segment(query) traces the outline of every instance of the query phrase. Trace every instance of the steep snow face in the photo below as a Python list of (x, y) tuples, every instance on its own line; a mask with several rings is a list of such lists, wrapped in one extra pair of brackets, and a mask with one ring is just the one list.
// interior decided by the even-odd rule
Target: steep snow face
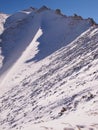
[[(1, 36), (2, 40), (1, 43), (2, 51), (2, 55), (4, 58), (3, 63), (4, 65), (1, 70), (1, 74), (14, 64), (15, 62), (21, 55), (28, 45), (29, 45), (36, 34), (38, 30), (40, 27), (39, 17), (35, 17), (34, 19), (31, 17), (27, 17), (29, 18), (26, 18), (22, 20), (21, 21), (17, 20), (13, 22), (11, 27), (6, 28), (4, 32)], [(35, 24), (33, 25), (32, 23), (34, 22)], [(10, 19), (9, 17), (8, 19)], [(36, 20), (36, 24), (35, 22)]]
[[(3, 92), (7, 90), (7, 88), (9, 88), (11, 86), (13, 86), (13, 82), (12, 84), (10, 84), (11, 82), (7, 85), (10, 86), (6, 88), (7, 87), (2, 87), (5, 86), (5, 81), (6, 83), (10, 81), (10, 80), (13, 76), (14, 75), (15, 77), (16, 70), (18, 70), (22, 68), (20, 67), (24, 68), (28, 68), (26, 66), (22, 67), (24, 66), (21, 66), (24, 62), (25, 61), (29, 58), (27, 57), (32, 58), (32, 56), (36, 56), (34, 55), (38, 53), (38, 48), (36, 47), (40, 44), (39, 43), (37, 40), (42, 34), (43, 33), (41, 29), (39, 29), (35, 35), (31, 42), (21, 56), (17, 61), (18, 62), (14, 63), (14, 65), (8, 73), (7, 72), (5, 77), (5, 72), (3, 76), (4, 78), (2, 82), (2, 75), (1, 78), (1, 84), (0, 85), (1, 93), (3, 89)], [(14, 60), (12, 59), (9, 61), (11, 62)], [(13, 58), (17, 58), (15, 56), (15, 54)], [(18, 54), (19, 49), (17, 52)], [(20, 79), (21, 81), (21, 78)]]
[[(60, 15), (56, 12), (43, 7), (39, 10), (35, 11), (35, 10), (30, 13), (23, 14), (19, 13), (9, 17), (5, 24), (6, 28), (1, 36), (2, 42), (1, 42), (3, 60), (3, 66), (0, 72), (0, 118), (0, 129), (7, 130), (17, 130), (15, 129), (24, 130), (43, 130), (47, 129), (60, 130), (67, 130), (62, 125), (66, 125), (68, 123), (75, 127), (69, 130), (84, 128), (89, 130), (91, 129), (96, 130), (92, 127), (97, 127), (98, 119), (98, 79), (98, 27), (90, 26), (92, 25), (91, 21), (75, 17), (68, 17)], [(11, 25), (10, 22), (7, 21), (11, 21)]]
[[(1, 74), (15, 63), (18, 58), (19, 58), (26, 48), (31, 42), (37, 32), (39, 28), (41, 28), (43, 32), (43, 35), (38, 39), (37, 39), (40, 44), (39, 44), (38, 48), (39, 52), (33, 58), (33, 54), (30, 60), (29, 58), (23, 62), (27, 62), (27, 63), (34, 60), (37, 61), (38, 61), (48, 56), (54, 52), (55, 51), (66, 45), (72, 41), (83, 32), (88, 29), (91, 25), (90, 21), (86, 20), (78, 19), (72, 17), (68, 17), (56, 14), (56, 12), (50, 10), (45, 8), (44, 12), (41, 8), (41, 10), (35, 11), (35, 10), (28, 14), (23, 12), (19, 12), (11, 16), (6, 20), (5, 27), (6, 28), (4, 32), (1, 37), (2, 41), (1, 40), (2, 51), (2, 55), (4, 58), (3, 63), (4, 65), (0, 73), (2, 73)], [(14, 59), (13, 57), (14, 54)]]

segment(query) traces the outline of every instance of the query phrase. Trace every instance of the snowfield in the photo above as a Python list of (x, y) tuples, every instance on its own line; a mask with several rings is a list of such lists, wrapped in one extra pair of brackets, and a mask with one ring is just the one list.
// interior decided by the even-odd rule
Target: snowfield
[[(3, 25), (0, 19), (0, 26), (4, 27), (0, 37), (0, 91), (0, 130), (98, 130), (98, 25), (96, 25), (92, 19), (84, 19), (79, 16), (66, 16), (61, 14), (60, 12), (51, 10), (45, 7), (39, 8), (39, 10), (32, 8), (18, 12), (5, 18)], [(0, 16), (1, 19), (1, 13)]]

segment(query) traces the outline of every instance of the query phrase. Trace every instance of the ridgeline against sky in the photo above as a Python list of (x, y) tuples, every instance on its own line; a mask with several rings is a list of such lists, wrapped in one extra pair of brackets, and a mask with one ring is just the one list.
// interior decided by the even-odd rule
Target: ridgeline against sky
[(0, 0), (0, 11), (6, 13), (13, 13), (18, 11), (22, 9), (25, 9), (31, 6), (38, 8), (39, 8), (44, 5), (46, 5), (48, 7), (53, 9), (60, 8), (64, 14), (69, 15), (73, 15), (75, 13), (79, 15), (84, 17), (85, 18), (91, 17), (92, 18), (98, 23), (98, 13), (97, 15), (98, 9), (98, 0), (78, 0), (80, 1), (76, 0)]

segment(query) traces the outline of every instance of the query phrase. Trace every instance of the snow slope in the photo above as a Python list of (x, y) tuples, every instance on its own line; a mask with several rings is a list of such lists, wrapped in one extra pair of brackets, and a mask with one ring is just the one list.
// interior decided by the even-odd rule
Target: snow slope
[(68, 17), (58, 13), (45, 7), (40, 8), (42, 9), (37, 10), (33, 9), (28, 14), (26, 9), (24, 12), (19, 12), (13, 15), (8, 17), (5, 23), (5, 29), (1, 36), (1, 47), (2, 51), (1, 56), (4, 58), (1, 60), (2, 66), (0, 72), (0, 113), (0, 130), (33, 130), (78, 130), (82, 129), (89, 130), (97, 130), (98, 128), (98, 66), (98, 26), (92, 23), (92, 19), (82, 19), (81, 17), (75, 16)]

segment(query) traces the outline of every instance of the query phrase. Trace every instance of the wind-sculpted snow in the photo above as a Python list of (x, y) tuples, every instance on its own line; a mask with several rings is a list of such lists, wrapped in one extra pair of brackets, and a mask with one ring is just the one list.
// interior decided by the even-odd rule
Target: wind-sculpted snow
[[(24, 12), (19, 12), (7, 18), (5, 24), (5, 28), (6, 28), (4, 32), (1, 36), (1, 40), (2, 54), (1, 54), (4, 58), (3, 62), (4, 66), (1, 71), (2, 71), (1, 74), (15, 63), (22, 54), (27, 47), (29, 45), (36, 34), (39, 28), (41, 28), (43, 32), (43, 35), (38, 39), (37, 40), (40, 44), (39, 43), (38, 48), (39, 52), (34, 56), (36, 57), (31, 57), (31, 59), (27, 59), (26, 61), (27, 63), (31, 61), (38, 61), (42, 59), (43, 59), (62, 47), (67, 45), (67, 44), (71, 42), (78, 36), (83, 32), (87, 30), (91, 25), (91, 23), (89, 20), (77, 19), (76, 19), (72, 17), (65, 17), (61, 15), (57, 15), (54, 11), (48, 10), (44, 10), (46, 11), (38, 12), (34, 12), (34, 11), (28, 14), (27, 14)], [(14, 56), (14, 58), (13, 59), (13, 54)], [(17, 52), (17, 55), (15, 55), (16, 54)], [(6, 61), (6, 65), (5, 63)]]
[(45, 12), (41, 12), (43, 13), (38, 15), (41, 15), (41, 21), (40, 25), (43, 32), (43, 36), (42, 34), (41, 36), (38, 40), (39, 44), (40, 43), (38, 47), (39, 52), (36, 54), (34, 58), (27, 60), (27, 62), (34, 61), (34, 60), (37, 61), (41, 60), (48, 56), (54, 52), (62, 47), (66, 46), (67, 44), (71, 42), (78, 36), (83, 32), (88, 29), (91, 25), (91, 23), (86, 20), (77, 20), (71, 17), (69, 17), (58, 15), (53, 12), (49, 10)]
[(77, 20), (72, 17), (64, 17), (64, 16), (55, 14), (53, 11), (46, 9), (46, 11), (41, 11), (34, 13), (34, 12), (27, 14), (26, 18), (22, 20), (22, 23), (18, 23), (14, 28), (10, 27), (6, 29), (2, 35), (2, 45), (3, 50), (2, 54), (4, 57), (4, 65), (1, 70), (1, 74), (0, 95), (0, 130), (98, 130), (98, 65), (98, 26), (91, 26), (91, 23), (87, 20), (79, 19)]
[[(2, 42), (1, 40), (2, 54), (4, 58), (3, 63), (3, 65), (4, 65), (1, 70), (1, 74), (14, 64), (18, 59), (27, 47), (31, 42), (32, 40), (35, 36), (37, 32), (40, 27), (39, 23), (38, 18), (33, 19), (32, 17), (27, 18), (29, 19), (25, 19), (21, 21), (17, 21), (19, 22), (13, 25), (15, 26), (12, 26), (6, 29), (2, 35), (1, 34)], [(33, 27), (32, 25), (32, 21), (33, 23), (36, 19), (37, 21), (34, 25)]]

